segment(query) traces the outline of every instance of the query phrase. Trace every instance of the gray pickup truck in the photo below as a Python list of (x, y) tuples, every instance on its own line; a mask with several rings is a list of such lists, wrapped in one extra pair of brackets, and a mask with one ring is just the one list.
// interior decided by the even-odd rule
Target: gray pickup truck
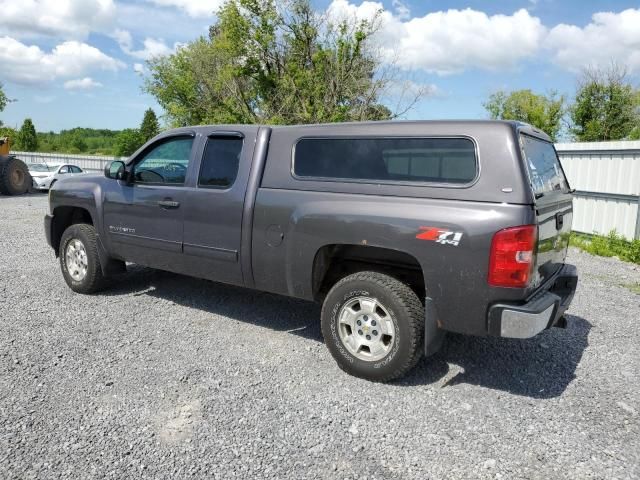
[(350, 374), (381, 382), (402, 376), (423, 356), (437, 352), (446, 331), (473, 335), (527, 338), (553, 326), (566, 326), (565, 314), (577, 286), (577, 270), (565, 261), (572, 220), (572, 194), (549, 136), (530, 126), (515, 122), (485, 121), (414, 121), (276, 127), (262, 126), (201, 126), (168, 131), (151, 140), (126, 162), (113, 161), (102, 174), (60, 180), (50, 192), (50, 210), (44, 221), (47, 239), (59, 259), (64, 279), (73, 291), (88, 294), (103, 289), (106, 277), (126, 271), (126, 262), (322, 303), (321, 327), (327, 347), (341, 368)]

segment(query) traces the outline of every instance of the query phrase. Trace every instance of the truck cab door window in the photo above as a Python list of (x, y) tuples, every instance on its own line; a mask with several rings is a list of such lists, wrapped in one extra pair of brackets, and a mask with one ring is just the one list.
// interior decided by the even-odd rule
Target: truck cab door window
[(239, 137), (213, 137), (208, 139), (203, 156), (198, 181), (198, 186), (202, 187), (226, 189), (231, 187), (234, 183), (238, 173), (241, 151), (242, 153), (243, 139)]
[(184, 185), (193, 143), (193, 138), (178, 137), (167, 140), (149, 150), (136, 164), (134, 168), (134, 183), (151, 184)]
[[(188, 189), (184, 214), (184, 264), (191, 275), (197, 272), (207, 278), (232, 284), (243, 285), (243, 277), (239, 254), (241, 247), (243, 210), (247, 188), (247, 181), (251, 166), (251, 142), (247, 141), (247, 148), (243, 149), (244, 138), (242, 133), (216, 131), (209, 134), (203, 147), (196, 189)], [(253, 131), (252, 136), (258, 131), (252, 127), (247, 127), (246, 130)]]

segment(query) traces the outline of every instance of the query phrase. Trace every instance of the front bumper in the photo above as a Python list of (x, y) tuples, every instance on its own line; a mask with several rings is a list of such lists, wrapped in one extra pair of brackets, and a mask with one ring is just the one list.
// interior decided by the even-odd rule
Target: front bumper
[(49, 189), (49, 180), (33, 178), (32, 176), (32, 186), (34, 189), (41, 190), (45, 190)]
[(488, 331), (490, 335), (514, 338), (530, 338), (545, 330), (563, 322), (563, 315), (570, 305), (576, 290), (578, 278), (576, 266), (565, 264), (555, 278), (550, 287), (538, 293), (525, 304), (514, 304), (498, 303), (491, 306), (488, 312)]

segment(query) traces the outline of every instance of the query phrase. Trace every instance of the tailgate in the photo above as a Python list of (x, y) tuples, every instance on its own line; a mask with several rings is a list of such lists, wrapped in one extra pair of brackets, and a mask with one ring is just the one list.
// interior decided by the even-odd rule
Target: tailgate
[(561, 268), (565, 261), (572, 224), (573, 208), (571, 191), (554, 147), (552, 143), (521, 133), (521, 145), (535, 199), (536, 220), (538, 225), (538, 251), (536, 261), (533, 286), (538, 286), (553, 275)]

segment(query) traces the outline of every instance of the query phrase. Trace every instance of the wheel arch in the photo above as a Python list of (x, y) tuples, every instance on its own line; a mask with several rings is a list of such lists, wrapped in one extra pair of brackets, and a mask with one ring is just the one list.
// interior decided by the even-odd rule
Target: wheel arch
[(347, 244), (329, 244), (321, 247), (317, 250), (313, 263), (312, 276), (313, 297), (317, 301), (323, 301), (329, 290), (343, 278), (360, 271), (373, 271), (386, 274), (408, 285), (414, 292), (423, 304), (424, 310), (424, 356), (431, 356), (439, 350), (444, 339), (444, 332), (441, 328), (441, 322), (436, 304), (429, 290), (429, 283), (423, 267), (414, 255), (403, 251), (382, 247)]
[(91, 212), (85, 208), (76, 206), (58, 206), (53, 211), (53, 216), (51, 238), (52, 246), (55, 252), (56, 256), (58, 256), (59, 252), (60, 241), (65, 230), (72, 225), (82, 223), (88, 224), (95, 226)]
[(415, 256), (403, 251), (384, 247), (342, 243), (325, 244), (316, 250), (312, 267), (312, 286), (313, 298), (317, 301), (321, 301), (333, 285), (343, 278), (355, 272), (367, 270), (385, 273), (409, 285), (423, 302), (425, 299), (426, 289), (424, 272), (422, 266)]

